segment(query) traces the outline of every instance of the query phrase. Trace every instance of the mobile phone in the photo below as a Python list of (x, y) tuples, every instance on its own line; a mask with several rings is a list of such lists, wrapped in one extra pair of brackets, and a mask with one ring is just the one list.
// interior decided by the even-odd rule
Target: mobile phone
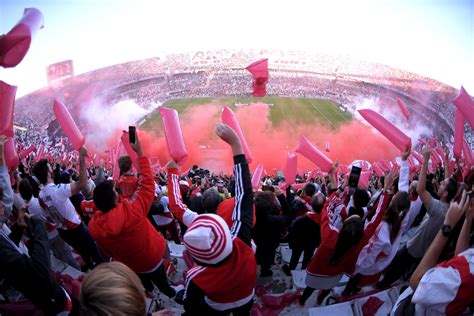
[(134, 144), (136, 140), (136, 127), (134, 126), (129, 126), (129, 142), (132, 144)]
[(351, 172), (348, 179), (348, 184), (350, 188), (357, 188), (362, 169), (361, 168), (356, 166), (352, 166)]

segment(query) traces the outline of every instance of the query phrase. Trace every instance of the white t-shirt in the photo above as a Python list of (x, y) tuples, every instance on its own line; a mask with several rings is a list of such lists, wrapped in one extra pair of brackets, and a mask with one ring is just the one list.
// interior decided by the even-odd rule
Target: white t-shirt
[[(25, 202), (28, 206), (28, 212), (33, 215), (36, 216), (41, 219), (45, 222), (47, 221), (47, 217), (48, 215), (45, 211), (41, 206), (38, 199), (34, 197), (29, 201), (25, 201)], [(50, 227), (47, 227), (48, 237), (48, 239), (52, 239), (58, 236), (58, 231), (55, 229), (50, 229)]]
[(65, 229), (72, 229), (76, 227), (81, 223), (81, 219), (70, 200), (71, 194), (71, 184), (61, 184), (55, 185), (54, 183), (50, 183), (41, 189), (39, 196), (47, 207), (47, 216), (58, 228)]

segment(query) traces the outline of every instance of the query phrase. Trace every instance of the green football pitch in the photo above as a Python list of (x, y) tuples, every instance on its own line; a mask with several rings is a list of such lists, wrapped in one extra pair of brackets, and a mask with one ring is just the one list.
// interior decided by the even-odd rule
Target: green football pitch
[[(273, 126), (277, 128), (281, 122), (288, 122), (306, 124), (310, 124), (316, 122), (325, 123), (330, 127), (336, 129), (341, 125), (352, 120), (352, 116), (349, 112), (341, 110), (338, 104), (332, 100), (320, 99), (298, 98), (275, 97), (253, 98), (240, 98), (225, 97), (221, 98), (205, 98), (175, 99), (164, 103), (163, 106), (176, 109), (180, 113), (185, 112), (188, 108), (198, 105), (214, 104), (224, 106), (229, 106), (234, 110), (236, 109), (235, 104), (244, 104), (263, 103), (270, 105), (269, 118)], [(157, 110), (151, 113), (141, 127), (147, 129), (152, 126), (161, 125), (159, 113)]]

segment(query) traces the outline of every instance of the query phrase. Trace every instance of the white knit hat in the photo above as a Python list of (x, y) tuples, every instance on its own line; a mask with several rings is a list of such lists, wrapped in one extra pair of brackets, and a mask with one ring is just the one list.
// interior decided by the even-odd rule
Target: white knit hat
[(207, 264), (217, 264), (231, 254), (232, 250), (232, 237), (227, 224), (219, 215), (213, 214), (201, 214), (196, 218), (188, 228), (183, 238), (186, 249), (192, 256), (197, 261)]

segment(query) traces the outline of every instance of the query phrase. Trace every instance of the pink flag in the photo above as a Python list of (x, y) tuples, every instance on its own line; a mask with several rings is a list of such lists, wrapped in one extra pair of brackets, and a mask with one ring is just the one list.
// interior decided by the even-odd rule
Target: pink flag
[(287, 162), (286, 167), (284, 172), (285, 176), (286, 183), (289, 185), (293, 184), (295, 181), (297, 170), (297, 157), (294, 153), (290, 152), (289, 151), (287, 158)]
[(15, 144), (14, 138), (10, 137), (9, 136), (4, 144), (4, 150), (5, 162), (9, 170), (12, 171), (16, 169), (17, 168), (19, 164), (19, 160)]
[(471, 149), (469, 145), (465, 139), (463, 143), (463, 148), (464, 162), (467, 167), (473, 166), (474, 162)]
[(2, 38), (0, 40), (0, 56), (4, 56), (0, 61), (0, 65), (5, 68), (14, 67), (20, 63), (25, 56), (29, 49), (32, 39), (38, 30), (43, 27), (43, 17), (40, 11), (34, 8), (25, 8), (22, 19)]
[(470, 96), (462, 86), (460, 92), (460, 93), (453, 101), (453, 102), (456, 106), (462, 113), (468, 122), (472, 129), (473, 127), (474, 129), (474, 102), (471, 98)]
[(22, 159), (26, 157), (31, 153), (36, 150), (36, 146), (34, 144), (30, 145), (27, 149), (23, 150), (20, 154), (20, 158)]
[(232, 128), (237, 134), (240, 140), (247, 160), (249, 164), (251, 163), (253, 159), (249, 147), (243, 134), (243, 132), (236, 117), (234, 113), (230, 108), (226, 106), (223, 110), (222, 114), (221, 115), (222, 122)]
[(253, 190), (258, 190), (260, 181), (262, 177), (263, 173), (263, 164), (259, 164), (256, 168), (252, 176), (252, 177), (251, 181)]
[(435, 168), (437, 168), (437, 166), (441, 165), (441, 162), (436, 151), (434, 150), (432, 150), (431, 155), (431, 160), (434, 165)]
[(186, 160), (188, 156), (179, 120), (178, 112), (174, 109), (164, 107), (160, 107), (159, 111), (161, 116), (164, 128), (166, 141), (170, 157), (180, 165), (182, 165)]
[(15, 96), (17, 88), (16, 86), (12, 86), (0, 80), (0, 114), (1, 112), (0, 119), (0, 135), (4, 135), (8, 137), (13, 137), (13, 118), (14, 112)]
[(333, 163), (328, 157), (308, 141), (308, 139), (303, 135), (301, 135), (300, 142), (296, 150), (295, 151), (301, 154), (311, 161), (316, 165), (321, 168), (322, 171), (328, 172), (332, 169)]
[(401, 111), (407, 120), (409, 119), (410, 114), (408, 110), (403, 102), (400, 98), (397, 98), (396, 101)]
[(406, 151), (411, 145), (411, 139), (407, 136), (391, 123), (382, 116), (373, 110), (367, 109), (357, 111), (368, 121), (368, 122), (382, 134), (391, 142), (402, 152)]
[(255, 97), (264, 97), (266, 94), (266, 85), (268, 81), (269, 74), (268, 69), (268, 59), (262, 59), (253, 63), (246, 68), (252, 75), (253, 79), (253, 85), (252, 83), (253, 91), (252, 95)]
[(44, 146), (40, 146), (40, 147), (37, 153), (36, 159), (39, 160), (43, 158), (44, 153), (45, 149)]
[(378, 163), (374, 163), (373, 162), (372, 167), (377, 176), (379, 177), (383, 176), (383, 172), (381, 168), (379, 167)]
[(423, 164), (423, 156), (419, 153), (415, 151), (412, 151), (411, 155), (418, 161), (420, 165)]
[(457, 159), (461, 158), (463, 144), (464, 136), (464, 124), (465, 120), (464, 116), (460, 110), (461, 109), (456, 109), (455, 116), (455, 132), (453, 150), (454, 157)]
[(445, 154), (443, 150), (439, 144), (437, 144), (437, 147), (436, 145), (435, 149), (442, 163), (444, 164), (445, 158)]
[(84, 138), (66, 107), (61, 103), (56, 100), (54, 102), (53, 109), (58, 122), (62, 129), (64, 133), (68, 138), (72, 145), (74, 150), (79, 150), (83, 146), (85, 142)]

